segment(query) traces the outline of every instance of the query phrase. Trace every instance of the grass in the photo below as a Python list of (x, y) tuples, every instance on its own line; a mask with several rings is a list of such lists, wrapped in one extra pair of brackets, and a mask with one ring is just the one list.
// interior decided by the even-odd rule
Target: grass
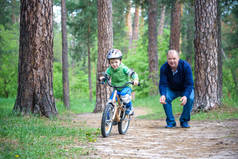
[[(224, 105), (222, 107), (206, 112), (193, 113), (191, 116), (191, 120), (219, 120), (234, 119), (238, 119), (238, 103), (236, 99), (233, 100), (226, 98), (223, 101)], [(146, 119), (154, 120), (163, 119), (165, 120), (166, 117), (164, 111), (162, 104), (159, 103), (159, 96), (152, 96), (141, 99), (142, 98), (135, 98), (137, 99), (133, 102), (135, 107), (145, 107), (151, 109), (151, 113), (139, 117), (139, 118)], [(178, 120), (182, 112), (182, 106), (180, 106), (179, 98), (178, 98), (172, 102), (173, 107), (173, 113), (176, 119), (177, 120)]]
[[(6, 99), (0, 98), (0, 159), (11, 158), (37, 159), (41, 158), (50, 159), (82, 158), (82, 156), (89, 154), (92, 148), (84, 146), (91, 142), (95, 142), (100, 134), (100, 129), (95, 129), (83, 127), (81, 123), (75, 122), (71, 119), (75, 118), (75, 114), (88, 112), (92, 112), (95, 106), (95, 98), (92, 103), (85, 99), (71, 99), (71, 110), (69, 111), (65, 109), (62, 102), (58, 101), (56, 103), (59, 114), (58, 118), (50, 119), (42, 117), (37, 117), (32, 115), (26, 116), (16, 116), (12, 111), (15, 99)], [(202, 112), (191, 115), (192, 120), (215, 120), (238, 119), (238, 102), (230, 99), (224, 99), (224, 106), (209, 112)], [(139, 117), (145, 119), (157, 120), (160, 119), (165, 120), (165, 114), (162, 106), (159, 102), (159, 96), (152, 96), (144, 98), (138, 98), (132, 103), (136, 107), (144, 107), (150, 109), (151, 113)], [(173, 110), (176, 120), (178, 119), (182, 111), (182, 107), (178, 99), (173, 102)]]
[[(100, 133), (98, 129), (85, 128), (80, 124), (82, 123), (72, 122), (73, 115), (69, 117), (69, 113), (63, 108), (61, 108), (61, 104), (59, 104), (59, 110), (64, 110), (64, 113), (59, 115), (59, 117), (51, 120), (43, 117), (37, 117), (32, 115), (26, 116), (17, 116), (14, 114), (12, 114), (12, 110), (15, 100), (13, 99), (4, 99), (0, 98), (0, 159), (12, 158), (37, 159), (41, 158), (50, 159), (78, 158), (89, 153), (90, 148), (82, 148), (89, 142), (95, 142)], [(72, 107), (76, 112), (84, 112), (91, 108), (92, 110), (92, 106), (89, 106), (89, 108), (81, 109), (82, 105), (73, 104)]]
[[(92, 101), (88, 101), (90, 100), (86, 98), (84, 99), (72, 99), (71, 97), (70, 104), (70, 111), (77, 114), (90, 112), (94, 112), (93, 111), (95, 107), (95, 101), (97, 100), (93, 99)], [(62, 101), (57, 101), (57, 107), (58, 111), (62, 113), (66, 113), (67, 111), (65, 107), (64, 106)]]
[[(139, 117), (139, 118), (146, 119), (154, 120), (161, 119), (165, 119), (166, 117), (164, 112), (163, 105), (159, 103), (159, 96), (151, 96), (141, 99), (137, 98), (134, 102), (135, 107), (137, 106), (141, 107), (145, 107), (152, 110), (150, 111), (153, 112), (146, 115), (140, 116)], [(179, 102), (177, 98), (176, 100), (173, 101), (173, 105), (177, 105), (174, 107), (173, 108), (173, 112), (175, 116), (175, 117), (179, 115), (182, 111), (182, 107)]]

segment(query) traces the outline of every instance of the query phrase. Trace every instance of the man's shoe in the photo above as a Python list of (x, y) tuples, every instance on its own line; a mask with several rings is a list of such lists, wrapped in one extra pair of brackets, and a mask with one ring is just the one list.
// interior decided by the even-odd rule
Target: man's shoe
[(182, 128), (190, 128), (190, 125), (186, 122), (181, 122), (180, 124)]
[(164, 127), (167, 128), (172, 128), (176, 127), (176, 123), (172, 124), (168, 124)]

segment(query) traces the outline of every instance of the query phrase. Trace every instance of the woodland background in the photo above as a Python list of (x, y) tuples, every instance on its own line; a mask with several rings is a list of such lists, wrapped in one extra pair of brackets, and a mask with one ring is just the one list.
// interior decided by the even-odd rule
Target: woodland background
[[(148, 142), (148, 149), (153, 150), (155, 154), (174, 157), (192, 158), (197, 156), (204, 158), (224, 158), (237, 156), (238, 81), (238, 0), (92, 0), (0, 0), (0, 158), (38, 158), (63, 158), (84, 158), (89, 155), (99, 154), (98, 149), (88, 147), (95, 142), (103, 144), (101, 158), (109, 157), (108, 148), (113, 147), (114, 152), (127, 154), (125, 150), (131, 151), (128, 156), (136, 154), (140, 157), (148, 154), (143, 154), (146, 147), (142, 139), (155, 142), (159, 151), (150, 148), (155, 145)], [(137, 110), (143, 110), (145, 116), (135, 111), (138, 124), (132, 125), (128, 135), (118, 137), (114, 135), (106, 141), (114, 140), (106, 145), (100, 134), (100, 116), (110, 92), (105, 86), (99, 84), (97, 79), (108, 65), (105, 55), (111, 47), (120, 49), (123, 53), (123, 62), (139, 74), (141, 87), (133, 87), (135, 94), (134, 105)], [(177, 128), (173, 130), (164, 129), (165, 119), (166, 117), (162, 106), (159, 102), (158, 86), (160, 66), (166, 61), (166, 53), (171, 48), (179, 51), (182, 59), (186, 59), (191, 65), (193, 70), (195, 83), (195, 99), (194, 110), (201, 111), (192, 113), (191, 120), (192, 128), (188, 130)], [(173, 111), (177, 121), (182, 111), (180, 103), (177, 99), (173, 105)], [(92, 128), (85, 124), (89, 120), (96, 124)], [(115, 137), (118, 142), (118, 149), (114, 149)], [(135, 141), (143, 142), (136, 145), (140, 148), (135, 148)], [(45, 118), (53, 114), (58, 116), (51, 118)], [(171, 154), (171, 146), (177, 149)], [(21, 115), (17, 115), (14, 110), (19, 111)], [(87, 112), (100, 112), (96, 114)], [(173, 138), (171, 132), (175, 132)]]
[[(80, 99), (84, 99), (90, 101), (95, 104), (97, 76), (98, 42), (98, 33), (97, 0), (84, 0), (80, 1), (72, 0), (66, 0), (67, 16), (68, 67), (69, 87), (69, 95), (72, 106), (75, 100)], [(112, 0), (113, 38), (113, 47), (121, 50), (124, 55), (123, 62), (138, 73), (140, 78), (141, 87), (135, 87), (136, 98), (143, 98), (152, 95), (156, 95), (157, 89), (156, 85), (150, 77), (148, 49), (149, 38), (148, 25), (148, 13), (149, 5), (148, 1), (144, 1)], [(18, 83), (18, 69), (20, 18), (20, 1), (16, 0), (0, 0), (0, 98), (16, 98)], [(237, 105), (238, 101), (238, 6), (238, 2), (234, 0), (226, 0), (220, 2), (222, 53), (223, 64), (222, 69), (223, 85), (222, 83), (223, 98)], [(180, 48), (181, 58), (189, 61), (192, 66), (194, 73), (195, 61), (194, 40), (195, 28), (194, 21), (195, 15), (193, 2), (184, 0), (181, 4), (180, 9), (181, 18), (180, 19)], [(53, 82), (54, 96), (57, 103), (63, 103), (62, 58), (62, 42), (61, 21), (57, 20), (60, 15), (60, 1), (54, 0), (54, 21), (53, 26), (54, 36), (53, 53), (54, 51), (53, 66)], [(157, 49), (158, 55), (158, 69), (166, 60), (166, 54), (170, 46), (171, 15), (174, 10), (172, 8), (173, 1), (168, 1), (158, 0), (156, 6), (157, 7), (158, 33)]]

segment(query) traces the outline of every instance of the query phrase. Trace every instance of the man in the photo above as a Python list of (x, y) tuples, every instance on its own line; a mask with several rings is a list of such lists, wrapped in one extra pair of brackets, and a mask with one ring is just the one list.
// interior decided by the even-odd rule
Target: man
[(172, 102), (175, 98), (180, 97), (181, 104), (183, 107), (183, 111), (181, 115), (179, 120), (180, 122), (180, 126), (183, 128), (188, 128), (191, 126), (187, 123), (190, 121), (190, 114), (192, 109), (194, 97), (194, 86), (192, 71), (190, 66), (188, 62), (185, 61), (180, 59), (179, 56), (178, 52), (175, 50), (169, 50), (167, 56), (167, 61), (160, 69), (160, 75), (159, 90), (161, 95), (160, 99), (160, 103), (163, 104), (166, 116), (167, 116), (166, 121), (167, 123), (166, 128), (171, 128), (176, 127), (176, 123), (173, 115), (172, 108)]

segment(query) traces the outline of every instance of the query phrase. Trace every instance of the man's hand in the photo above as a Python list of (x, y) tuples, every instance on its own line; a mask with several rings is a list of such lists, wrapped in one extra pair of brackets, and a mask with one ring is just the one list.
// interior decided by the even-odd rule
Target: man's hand
[(166, 104), (166, 98), (163, 94), (160, 98), (160, 103), (162, 104)]
[(187, 98), (188, 97), (184, 96), (179, 100), (181, 101), (181, 105), (184, 106), (187, 102)]
[(139, 83), (137, 79), (136, 78), (133, 82), (135, 83), (133, 85), (137, 86)]

